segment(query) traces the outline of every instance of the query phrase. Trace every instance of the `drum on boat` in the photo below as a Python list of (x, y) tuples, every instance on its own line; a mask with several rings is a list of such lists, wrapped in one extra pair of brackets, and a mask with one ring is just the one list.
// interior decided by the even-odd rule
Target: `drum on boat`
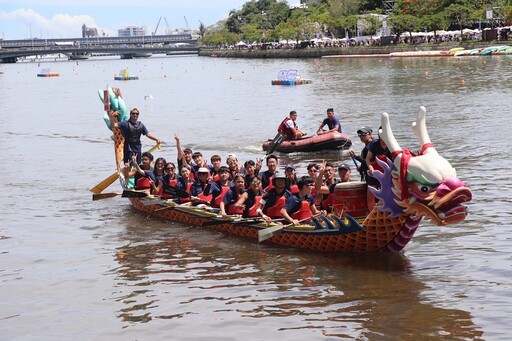
[(369, 212), (367, 204), (367, 182), (345, 182), (343, 183), (338, 183), (335, 188), (334, 192), (333, 213), (339, 216), (343, 214), (348, 214), (354, 217), (360, 217), (367, 216)]

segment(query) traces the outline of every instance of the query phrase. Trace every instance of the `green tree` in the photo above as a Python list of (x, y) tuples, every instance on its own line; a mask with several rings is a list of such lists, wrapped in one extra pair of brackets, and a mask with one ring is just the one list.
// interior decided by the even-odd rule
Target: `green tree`
[(473, 22), (473, 18), (472, 15), (475, 9), (469, 6), (460, 4), (452, 4), (446, 8), (445, 11), (447, 17), (458, 26), (462, 37), (462, 31), (465, 27)]
[[(397, 37), (401, 34), (405, 32), (409, 32), (411, 33), (421, 28), (420, 25), (420, 19), (415, 16), (408, 14), (395, 14), (389, 16), (388, 20), (388, 24), (392, 26), (395, 33)], [(412, 37), (412, 33), (410, 36)]]

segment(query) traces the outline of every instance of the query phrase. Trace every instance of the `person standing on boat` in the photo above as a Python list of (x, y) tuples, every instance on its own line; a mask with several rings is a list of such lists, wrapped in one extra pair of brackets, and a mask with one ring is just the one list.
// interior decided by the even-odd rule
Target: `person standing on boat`
[(298, 115), (296, 111), (292, 111), (289, 113), (289, 117), (286, 117), (281, 123), (278, 128), (278, 132), (286, 136), (286, 140), (300, 139), (301, 138), (307, 134), (303, 132), (298, 129), (298, 125), (296, 124), (296, 120)]
[[(328, 108), (327, 111), (327, 118), (324, 119), (321, 124), (317, 130), (317, 135), (320, 135), (331, 132), (337, 132), (341, 133), (342, 131), (341, 125), (339, 120), (336, 116), (335, 118), (334, 109), (332, 108)], [(328, 130), (324, 131), (323, 128), (324, 126), (328, 126)]]
[(356, 155), (354, 151), (350, 150), (349, 153), (352, 158), (360, 162), (360, 167), (359, 165), (358, 170), (361, 175), (361, 181), (367, 181), (367, 175), (368, 167), (366, 163), (366, 157), (368, 153), (368, 148), (369, 144), (373, 141), (372, 132), (373, 130), (369, 127), (363, 127), (357, 130), (357, 134), (361, 141), (365, 145), (361, 152), (359, 156)]
[[(132, 155), (137, 154), (137, 164), (141, 163), (142, 148), (140, 139), (141, 135), (145, 135), (149, 138), (153, 140), (159, 145), (161, 144), (161, 140), (151, 134), (142, 122), (138, 120), (140, 114), (138, 108), (132, 108), (130, 112), (130, 116), (129, 120), (114, 123), (114, 127), (120, 129), (122, 134), (125, 139), (124, 146), (124, 155), (123, 159), (125, 164), (127, 164), (131, 161)], [(113, 117), (118, 117), (120, 111), (115, 111), (109, 110), (109, 116), (110, 122), (114, 122)]]
[(368, 183), (371, 185), (375, 185), (378, 189), (380, 186), (380, 184), (373, 176), (375, 169), (382, 171), (381, 167), (377, 164), (376, 158), (379, 158), (383, 160), (387, 158), (392, 159), (391, 153), (383, 139), (380, 137), (380, 133), (381, 127), (379, 127), (379, 139), (375, 140), (368, 144), (368, 152), (365, 159), (368, 169), (367, 176), (368, 174)]

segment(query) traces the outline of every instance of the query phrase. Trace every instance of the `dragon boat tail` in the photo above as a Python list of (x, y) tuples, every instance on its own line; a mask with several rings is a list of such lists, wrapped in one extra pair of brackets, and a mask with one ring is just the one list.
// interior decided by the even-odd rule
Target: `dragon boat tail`
[[(178, 204), (171, 200), (164, 200), (129, 189), (124, 180), (120, 177), (124, 191), (123, 196), (127, 197), (135, 209), (152, 217), (194, 225), (259, 241), (277, 244), (287, 247), (332, 253), (351, 252), (378, 252), (382, 251), (399, 252), (404, 248), (414, 235), (423, 218), (429, 219), (438, 226), (462, 222), (467, 215), (467, 209), (463, 204), (469, 202), (472, 197), (471, 191), (456, 176), (455, 170), (448, 161), (441, 157), (430, 141), (425, 124), (425, 108), (421, 107), (412, 128), (422, 146), (420, 155), (414, 155), (408, 150), (402, 150), (395, 139), (390, 126), (388, 114), (383, 113), (381, 118), (382, 128), (381, 135), (395, 156), (393, 160), (378, 161), (383, 171), (375, 171), (374, 176), (380, 181), (380, 188), (369, 188), (379, 201), (370, 212), (366, 205), (366, 183), (339, 184), (336, 189), (332, 217), (315, 217), (297, 226), (263, 222), (257, 218), (223, 217), (208, 209)], [(119, 171), (122, 164), (122, 154), (124, 139), (118, 128), (113, 128), (116, 163)]]

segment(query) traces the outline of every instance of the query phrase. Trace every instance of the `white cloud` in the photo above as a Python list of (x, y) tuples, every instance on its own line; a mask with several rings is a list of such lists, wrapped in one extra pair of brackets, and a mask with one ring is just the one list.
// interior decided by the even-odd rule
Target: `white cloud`
[[(38, 13), (30, 9), (18, 9), (11, 12), (0, 12), (0, 22), (2, 22), (2, 29), (9, 27), (10, 31), (17, 31), (17, 35), (27, 38), (31, 37), (44, 38), (55, 38), (78, 37), (82, 36), (81, 28), (83, 24), (89, 27), (97, 27), (99, 32), (104, 31), (108, 34), (107, 30), (101, 28), (96, 25), (94, 18), (88, 15), (80, 15), (58, 14), (54, 15), (50, 18), (46, 18)], [(5, 39), (18, 39), (17, 37), (11, 38), (8, 33)]]

